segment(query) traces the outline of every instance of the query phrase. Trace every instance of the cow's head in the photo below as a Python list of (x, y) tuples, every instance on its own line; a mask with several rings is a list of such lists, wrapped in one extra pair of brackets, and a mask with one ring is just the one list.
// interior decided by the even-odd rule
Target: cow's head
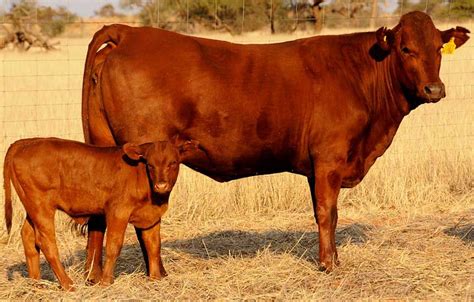
[(197, 150), (199, 145), (197, 141), (190, 140), (172, 143), (168, 141), (164, 141), (149, 143), (138, 145), (131, 143), (127, 143), (123, 146), (123, 150), (127, 157), (135, 161), (142, 161), (146, 164), (147, 172), (151, 187), (153, 191), (159, 194), (163, 194), (170, 193), (177, 180), (180, 163)]
[(376, 33), (377, 43), (380, 48), (385, 51), (391, 56), (396, 56), (396, 64), (397, 76), (403, 88), (411, 99), (416, 99), (418, 103), (429, 102), (436, 102), (445, 96), (445, 88), (443, 83), (439, 77), (439, 73), (441, 61), (441, 53), (444, 43), (448, 43), (453, 38), (457, 48), (461, 46), (469, 39), (468, 33), (470, 31), (462, 27), (458, 27), (443, 31), (438, 30), (434, 25), (430, 17), (426, 14), (421, 12), (415, 11), (406, 14), (402, 16), (399, 24), (392, 29), (382, 28), (378, 29)]

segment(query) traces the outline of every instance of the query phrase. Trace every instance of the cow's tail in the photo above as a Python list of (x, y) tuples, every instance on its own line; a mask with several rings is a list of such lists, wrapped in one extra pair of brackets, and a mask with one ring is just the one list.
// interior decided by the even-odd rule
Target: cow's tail
[(4, 210), (5, 216), (5, 221), (8, 234), (10, 234), (12, 225), (12, 215), (13, 209), (12, 209), (11, 186), (11, 174), (12, 170), (11, 163), (11, 156), (9, 156), (10, 151), (10, 149), (5, 158), (4, 165), (3, 175), (4, 179), (5, 201), (5, 206)]
[(91, 88), (92, 74), (94, 68), (94, 64), (97, 52), (98, 52), (102, 45), (107, 43), (117, 46), (122, 38), (130, 28), (129, 26), (118, 24), (114, 24), (109, 26), (105, 26), (95, 33), (88, 47), (88, 48), (84, 70), (82, 96), (82, 116), (83, 130), (86, 144), (91, 142), (89, 128), (88, 114), (90, 92)]

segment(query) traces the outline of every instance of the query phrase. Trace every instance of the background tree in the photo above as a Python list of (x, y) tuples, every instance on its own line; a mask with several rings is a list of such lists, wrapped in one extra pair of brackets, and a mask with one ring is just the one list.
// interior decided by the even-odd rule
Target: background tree
[(72, 22), (76, 19), (76, 15), (72, 13), (64, 7), (60, 7), (54, 8), (47, 6), (38, 5), (37, 1), (28, 0), (13, 1), (9, 10), (3, 16), (5, 21), (3, 25), (5, 36), (1, 38), (0, 48), (3, 48), (12, 43), (15, 47), (26, 50), (33, 46), (42, 47), (46, 49), (53, 49), (56, 43), (51, 43), (49, 39), (63, 33), (68, 23)]
[(113, 4), (109, 3), (104, 5), (100, 8), (100, 9), (94, 12), (95, 15), (101, 17), (107, 18), (114, 17), (123, 17), (123, 14), (119, 13), (117, 13)]
[(447, 13), (444, 14), (444, 17), (452, 17), (456, 19), (473, 19), (474, 17), (474, 0), (457, 0), (452, 2), (449, 4), (448, 2), (448, 9)]
[(320, 25), (323, 0), (247, 0), (243, 1), (238, 0), (122, 0), (119, 5), (125, 9), (138, 11), (138, 16), (142, 24), (175, 30), (188, 31), (200, 27), (217, 30), (224, 30), (236, 35), (244, 31), (251, 31), (269, 27), (271, 32), (282, 31), (293, 31), (307, 23)]
[(470, 19), (474, 18), (474, 0), (428, 0), (417, 1), (415, 0), (406, 0), (402, 3), (400, 3), (396, 11), (398, 13), (404, 13), (410, 11), (417, 10), (425, 12), (429, 14), (432, 18), (446, 20), (457, 20)]

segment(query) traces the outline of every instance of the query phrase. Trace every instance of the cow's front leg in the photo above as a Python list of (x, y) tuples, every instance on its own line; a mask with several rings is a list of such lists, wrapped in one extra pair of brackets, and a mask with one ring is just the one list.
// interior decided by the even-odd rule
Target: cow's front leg
[(140, 230), (141, 242), (146, 249), (147, 259), (148, 260), (147, 267), (147, 273), (150, 278), (155, 279), (159, 279), (163, 277), (168, 276), (164, 268), (163, 263), (161, 257), (161, 250), (160, 221), (156, 225), (151, 228), (144, 230)]
[(312, 193), (315, 215), (319, 230), (319, 256), (321, 267), (321, 269), (330, 272), (338, 263), (335, 236), (338, 215), (337, 212), (337, 200), (341, 185), (341, 177), (336, 168), (329, 165), (317, 165), (315, 169), (314, 186), (309, 186), (313, 191)]

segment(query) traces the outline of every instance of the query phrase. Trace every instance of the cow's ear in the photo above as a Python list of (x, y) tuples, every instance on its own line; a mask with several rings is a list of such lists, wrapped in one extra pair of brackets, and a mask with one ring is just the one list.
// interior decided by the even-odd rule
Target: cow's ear
[(448, 30), (442, 31), (440, 31), (441, 36), (443, 43), (447, 43), (453, 38), (457, 48), (461, 46), (470, 38), (468, 35), (470, 32), (469, 30), (463, 27), (457, 26), (456, 28), (452, 28)]
[(122, 148), (124, 152), (127, 156), (129, 158), (136, 161), (140, 160), (144, 155), (143, 154), (142, 148), (138, 145), (131, 143), (126, 143)]
[(177, 146), (179, 151), (180, 157), (183, 160), (187, 158), (187, 157), (191, 155), (198, 150), (199, 150), (199, 142), (195, 140), (187, 140)]
[(376, 32), (377, 45), (383, 50), (389, 52), (392, 47), (394, 44), (395, 39), (395, 35), (394, 31), (385, 27), (380, 27)]

